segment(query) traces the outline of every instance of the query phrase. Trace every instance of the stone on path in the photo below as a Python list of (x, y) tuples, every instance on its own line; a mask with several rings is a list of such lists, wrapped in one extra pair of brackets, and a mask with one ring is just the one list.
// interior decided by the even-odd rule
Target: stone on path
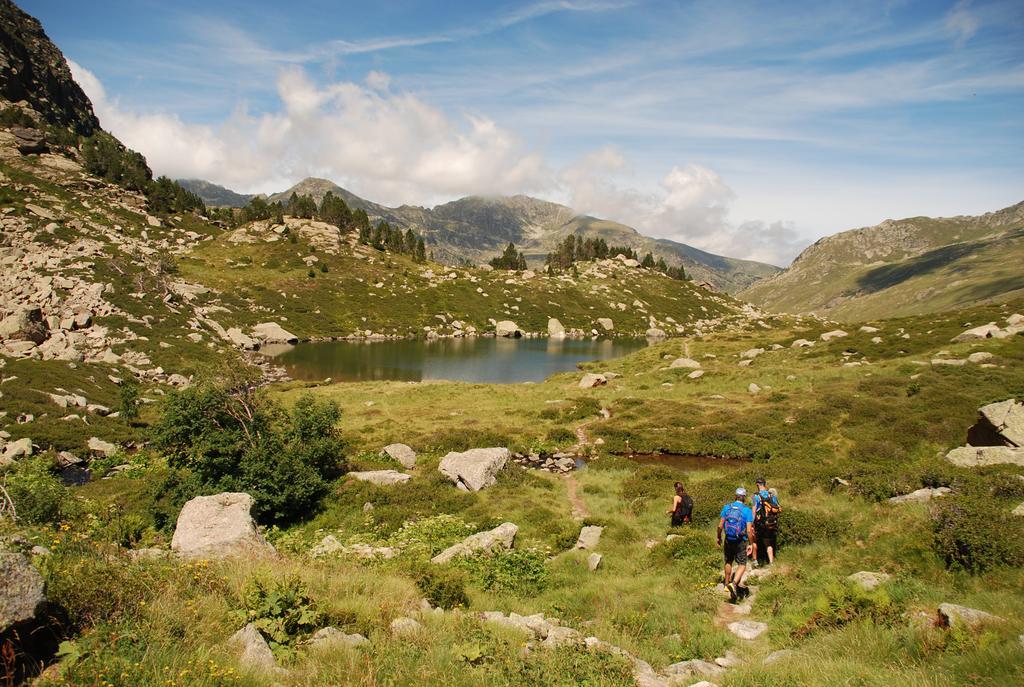
[(942, 624), (951, 628), (962, 627), (973, 630), (987, 624), (1000, 623), (1005, 622), (1005, 618), (976, 609), (949, 603), (942, 603), (938, 609), (938, 615)]
[(393, 470), (377, 470), (373, 471), (353, 471), (346, 474), (360, 481), (366, 481), (381, 486), (390, 486), (407, 482), (411, 479), (411, 475)]
[(509, 450), (503, 447), (473, 449), (463, 452), (449, 452), (440, 462), (438, 470), (452, 481), (459, 488), (468, 491), (478, 491), (494, 484), (497, 479), (497, 475), (505, 466), (511, 455)]
[(608, 378), (604, 374), (586, 373), (578, 384), (579, 388), (584, 389), (591, 388), (607, 384)]
[(598, 553), (591, 553), (588, 557), (587, 562), (589, 571), (596, 571), (599, 567), (603, 559), (602, 554)]
[(0, 634), (12, 626), (33, 619), (45, 603), (45, 583), (40, 573), (23, 554), (0, 551)]
[(258, 531), (250, 513), (254, 501), (249, 494), (227, 492), (215, 495), (195, 497), (186, 503), (179, 514), (171, 546), (172, 550), (180, 556), (188, 558), (206, 558), (215, 559), (248, 554), (272, 554), (275, 550)]
[(393, 443), (384, 447), (381, 452), (382, 456), (386, 455), (392, 458), (401, 464), (404, 468), (409, 469), (415, 467), (416, 461), (416, 454), (414, 450), (406, 444), (398, 443)]
[(575, 549), (590, 550), (595, 549), (599, 543), (603, 531), (603, 527), (597, 526), (585, 526), (582, 527), (575, 545)]
[(938, 498), (944, 496), (952, 491), (949, 487), (939, 487), (937, 488), (922, 488), (907, 494), (897, 496), (887, 499), (891, 503), (926, 502), (934, 498)]
[(230, 644), (241, 650), (241, 655), (239, 661), (240, 665), (245, 669), (252, 672), (281, 675), (287, 672), (278, 666), (270, 648), (255, 624), (250, 623), (238, 631), (228, 640)]
[(518, 526), (510, 522), (506, 522), (491, 530), (474, 534), (438, 554), (432, 558), (430, 562), (438, 564), (446, 563), (457, 557), (470, 556), (476, 553), (511, 549), (518, 531)]
[(847, 576), (847, 579), (867, 591), (872, 591), (889, 580), (892, 576), (883, 572), (877, 572), (861, 571)]
[(1020, 447), (994, 446), (983, 446), (977, 447), (966, 446), (953, 449), (947, 453), (946, 460), (955, 465), (962, 467), (980, 467), (999, 464), (1009, 464), (1024, 466), (1024, 448)]
[(756, 639), (768, 630), (768, 625), (764, 623), (750, 620), (734, 621), (728, 624), (728, 630), (738, 637), (745, 640), (752, 640)]

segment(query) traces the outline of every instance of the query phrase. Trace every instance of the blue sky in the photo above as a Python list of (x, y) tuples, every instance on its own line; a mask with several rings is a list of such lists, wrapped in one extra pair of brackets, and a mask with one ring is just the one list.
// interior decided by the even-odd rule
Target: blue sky
[(157, 173), (207, 178), (240, 191), (277, 191), (308, 175), (325, 176), (379, 203), (430, 205), (467, 194), (529, 193), (716, 252), (785, 264), (808, 242), (828, 233), (902, 216), (974, 214), (1024, 201), (1024, 2), (1010, 1), (749, 3), (580, 0), (525, 2), (195, 2), (22, 0), (70, 60), (106, 128), (145, 154)]

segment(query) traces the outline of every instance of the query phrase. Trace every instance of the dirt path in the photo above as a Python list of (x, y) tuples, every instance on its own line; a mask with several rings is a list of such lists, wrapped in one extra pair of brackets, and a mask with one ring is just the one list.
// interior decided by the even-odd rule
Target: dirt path
[(574, 520), (581, 521), (590, 516), (590, 512), (582, 498), (579, 494), (579, 485), (573, 472), (563, 474), (563, 479), (565, 483), (567, 495), (571, 505), (571, 515)]

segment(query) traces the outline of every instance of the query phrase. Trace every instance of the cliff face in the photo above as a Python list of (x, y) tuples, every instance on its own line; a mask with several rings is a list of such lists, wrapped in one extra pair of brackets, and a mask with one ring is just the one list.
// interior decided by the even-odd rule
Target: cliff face
[(99, 129), (99, 123), (88, 98), (73, 78), (64, 56), (46, 35), (39, 21), (25, 13), (9, 0), (0, 0), (0, 97), (12, 103), (25, 101), (48, 123), (72, 129), (81, 135), (90, 135)]

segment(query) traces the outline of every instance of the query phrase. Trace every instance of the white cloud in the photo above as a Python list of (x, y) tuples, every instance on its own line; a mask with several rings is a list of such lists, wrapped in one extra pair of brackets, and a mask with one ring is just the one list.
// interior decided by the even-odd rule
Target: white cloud
[(805, 244), (791, 224), (780, 222), (749, 221), (736, 226), (729, 217), (736, 194), (715, 171), (700, 165), (674, 166), (662, 180), (658, 191), (646, 193), (620, 181), (630, 168), (621, 152), (612, 147), (605, 147), (589, 154), (560, 173), (559, 180), (568, 196), (570, 205), (579, 212), (618, 221), (634, 227), (644, 234), (688, 244), (715, 253), (778, 264), (787, 264)]
[(533, 192), (549, 187), (552, 176), (539, 153), (528, 150), (516, 136), (486, 117), (469, 115), (457, 120), (408, 93), (388, 93), (386, 75), (374, 71), (368, 78), (369, 86), (342, 81), (322, 87), (313, 83), (299, 67), (281, 70), (276, 89), (283, 108), (280, 112), (255, 115), (240, 107), (219, 127), (188, 124), (173, 115), (132, 113), (107, 96), (101, 84), (91, 72), (72, 62), (73, 75), (93, 101), (102, 125), (131, 147), (144, 153), (155, 173), (176, 177), (201, 177), (241, 191), (279, 190), (306, 176), (325, 176), (374, 200), (387, 203), (415, 202), (426, 203), (466, 194)]
[(219, 126), (189, 124), (172, 114), (140, 114), (124, 109), (88, 70), (70, 61), (74, 77), (90, 97), (103, 126), (129, 146), (145, 154), (155, 173), (178, 178), (203, 178), (239, 191), (279, 191), (307, 176), (326, 177), (369, 199), (391, 205), (414, 203), (426, 205), (468, 194), (563, 193), (576, 211), (622, 222), (648, 235), (683, 242), (716, 253), (782, 264), (794, 256), (799, 241), (791, 227), (780, 223), (746, 222), (738, 227), (729, 222), (729, 213), (736, 194), (715, 171), (696, 164), (672, 167), (655, 191), (645, 192), (620, 181), (632, 171), (622, 152), (611, 146), (598, 149), (555, 174), (539, 153), (527, 149), (517, 136), (486, 117), (467, 114), (457, 121), (409, 92), (391, 93), (387, 74), (371, 71), (364, 85), (344, 81), (318, 87), (298, 66), (281, 70), (276, 85), (281, 111), (254, 115), (241, 106)]
[(959, 0), (946, 17), (945, 23), (947, 29), (954, 35), (957, 46), (962, 46), (976, 34), (980, 26), (980, 21), (970, 10), (971, 0)]

